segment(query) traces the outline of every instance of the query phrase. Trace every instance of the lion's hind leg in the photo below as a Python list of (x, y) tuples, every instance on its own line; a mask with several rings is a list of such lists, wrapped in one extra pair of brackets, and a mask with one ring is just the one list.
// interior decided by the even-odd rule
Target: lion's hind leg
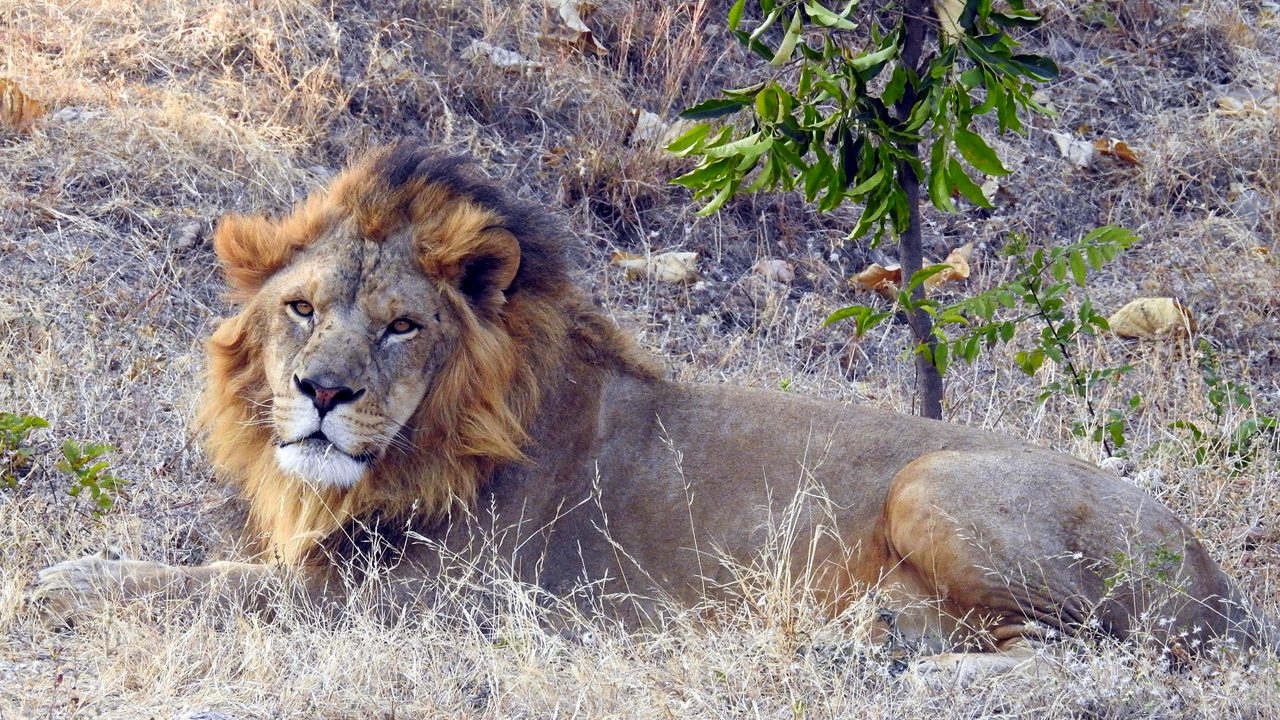
[(1042, 645), (1090, 624), (1096, 609), (1089, 599), (1096, 594), (1088, 569), (1063, 541), (1063, 534), (1036, 516), (1032, 498), (1019, 496), (1017, 487), (999, 486), (1001, 469), (993, 467), (990, 455), (943, 451), (924, 456), (905, 467), (894, 480), (886, 503), (884, 533), (895, 565), (886, 578), (920, 596), (939, 618), (928, 621), (942, 632), (941, 641), (925, 646), (944, 652), (921, 661), (918, 673), (935, 682), (968, 682), (985, 675), (1013, 670), (1042, 672), (1047, 668)]

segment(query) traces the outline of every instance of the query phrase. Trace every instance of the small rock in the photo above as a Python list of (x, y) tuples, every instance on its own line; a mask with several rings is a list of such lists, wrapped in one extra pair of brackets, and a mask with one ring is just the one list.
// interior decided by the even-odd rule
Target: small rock
[(86, 120), (90, 120), (100, 116), (103, 113), (96, 111), (91, 111), (79, 106), (68, 106), (60, 109), (50, 116), (50, 120), (55, 123), (62, 124), (69, 124)]
[(1229, 195), (1230, 209), (1235, 218), (1246, 226), (1252, 229), (1257, 227), (1262, 221), (1268, 210), (1266, 200), (1255, 188), (1234, 184)]
[(204, 234), (204, 223), (200, 221), (189, 221), (176, 224), (170, 227), (168, 233), (168, 240), (170, 248), (174, 250), (188, 249), (195, 246), (200, 240)]
[(751, 268), (754, 273), (772, 282), (787, 284), (793, 283), (795, 276), (794, 269), (791, 264), (783, 260), (766, 258), (759, 261)]
[(1117, 457), (1108, 457), (1100, 461), (1098, 465), (1103, 469), (1113, 473), (1118, 476), (1123, 477), (1127, 475), (1133, 471), (1133, 464), (1125, 458)]
[(1166, 477), (1165, 473), (1161, 470), (1157, 468), (1146, 468), (1137, 472), (1129, 479), (1136, 486), (1154, 495), (1158, 495), (1165, 485)]
[(1079, 167), (1086, 168), (1091, 164), (1095, 156), (1095, 149), (1093, 144), (1085, 141), (1076, 139), (1065, 133), (1052, 132), (1051, 134), (1062, 156)]

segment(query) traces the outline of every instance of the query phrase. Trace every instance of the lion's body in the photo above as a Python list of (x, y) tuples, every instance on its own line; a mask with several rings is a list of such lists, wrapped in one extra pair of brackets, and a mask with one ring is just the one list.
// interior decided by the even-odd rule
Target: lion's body
[(46, 570), (43, 597), (47, 603), (81, 604), (85, 587), (113, 583), (124, 592), (180, 577), (183, 594), (219, 581), (247, 592), (275, 561), (301, 569), (313, 592), (333, 600), (352, 553), (386, 542), (399, 556), (390, 575), (414, 597), (441, 568), (442, 550), (509, 558), (517, 577), (557, 594), (577, 593), (629, 615), (648, 611), (644, 598), (675, 598), (689, 605), (734, 583), (734, 571), (770, 554), (835, 612), (866, 589), (880, 587), (911, 628), (936, 645), (997, 648), (1087, 627), (1125, 637), (1144, 616), (1170, 619), (1152, 626), (1204, 639), (1231, 636), (1249, 644), (1264, 631), (1190, 530), (1156, 501), (1120, 479), (1071, 457), (961, 426), (768, 391), (672, 383), (569, 283), (556, 236), (543, 215), (442, 161), (403, 145), (371, 156), (282, 222), (236, 217), (224, 222), (215, 242), (241, 310), (210, 341), (210, 380), (200, 417), (214, 463), (245, 499), (261, 563), (182, 568), (83, 560)]

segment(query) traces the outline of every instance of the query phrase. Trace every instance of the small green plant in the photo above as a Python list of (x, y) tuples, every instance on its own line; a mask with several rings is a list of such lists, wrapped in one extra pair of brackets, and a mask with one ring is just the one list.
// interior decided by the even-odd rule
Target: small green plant
[[(1181, 580), (1175, 575), (1185, 559), (1183, 554), (1160, 543), (1149, 543), (1140, 546), (1131, 554), (1119, 549), (1111, 554), (1111, 571), (1103, 579), (1104, 590), (1110, 595), (1116, 588), (1146, 580), (1154, 580), (1162, 584), (1170, 585)], [(1170, 537), (1170, 544), (1174, 545), (1174, 540)]]
[(48, 427), (48, 422), (39, 417), (31, 415), (20, 415), (0, 411), (0, 487), (15, 488), (19, 478), (29, 472), (35, 448), (29, 444), (28, 436), (34, 430)]
[(1038, 249), (1026, 256), (1029, 243), (1025, 236), (1012, 235), (1004, 249), (1006, 256), (1018, 258), (1019, 271), (1013, 280), (950, 305), (942, 305), (932, 298), (916, 299), (911, 287), (948, 268), (947, 264), (927, 267), (912, 276), (909, 285), (898, 292), (894, 306), (887, 309), (856, 305), (840, 309), (826, 319), (827, 324), (851, 318), (859, 336), (902, 309), (926, 311), (933, 319), (933, 343), (920, 343), (915, 348), (944, 374), (956, 357), (972, 364), (983, 349), (1012, 341), (1023, 323), (1038, 322), (1041, 327), (1030, 348), (1016, 352), (1015, 363), (1028, 375), (1034, 375), (1050, 359), (1066, 373), (1066, 380), (1047, 382), (1039, 397), (1040, 403), (1059, 395), (1084, 400), (1089, 420), (1073, 424), (1073, 432), (1102, 443), (1108, 455), (1114, 455), (1125, 443), (1124, 431), (1128, 412), (1138, 407), (1141, 397), (1129, 397), (1126, 410), (1097, 408), (1092, 400), (1098, 391), (1131, 370), (1130, 364), (1098, 369), (1085, 367), (1071, 350), (1080, 336), (1108, 330), (1107, 319), (1096, 311), (1087, 297), (1072, 314), (1066, 298), (1074, 286), (1084, 289), (1089, 268), (1098, 270), (1140, 239), (1127, 229), (1106, 225), (1087, 234), (1077, 243), (1045, 249)]
[(1232, 410), (1250, 410), (1252, 402), (1249, 391), (1245, 386), (1222, 377), (1219, 360), (1210, 343), (1202, 338), (1198, 344), (1199, 357), (1198, 362), (1202, 378), (1209, 390), (1207, 395), (1216, 421), (1216, 427), (1202, 427), (1189, 420), (1180, 420), (1170, 424), (1171, 428), (1185, 431), (1190, 437), (1194, 447), (1193, 454), (1197, 464), (1202, 464), (1214, 457), (1227, 460), (1231, 464), (1232, 474), (1238, 475), (1251, 465), (1262, 447), (1280, 442), (1280, 421), (1274, 416), (1255, 413), (1230, 427)]
[(72, 477), (72, 484), (68, 491), (71, 496), (76, 497), (87, 489), (96, 507), (93, 514), (97, 516), (113, 507), (116, 496), (120, 495), (127, 482), (110, 473), (110, 462), (99, 458), (114, 450), (111, 445), (96, 443), (83, 444), (69, 439), (63, 443), (62, 449), (64, 458), (56, 464), (56, 469)]

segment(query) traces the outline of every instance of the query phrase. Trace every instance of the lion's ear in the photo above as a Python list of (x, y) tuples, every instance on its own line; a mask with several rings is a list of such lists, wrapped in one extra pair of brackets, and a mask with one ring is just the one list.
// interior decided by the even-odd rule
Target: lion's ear
[(275, 224), (260, 216), (227, 215), (220, 220), (214, 235), (214, 249), (221, 262), (224, 275), (236, 299), (243, 300), (255, 293), (269, 277), (287, 261), (292, 247), (280, 237), (278, 228)]
[(519, 268), (521, 258), (519, 242), (513, 234), (504, 228), (493, 227), (483, 230), (474, 243), (470, 244), (465, 254), (449, 273), (450, 278), (457, 288), (477, 310), (483, 313), (496, 312), (505, 302)]

